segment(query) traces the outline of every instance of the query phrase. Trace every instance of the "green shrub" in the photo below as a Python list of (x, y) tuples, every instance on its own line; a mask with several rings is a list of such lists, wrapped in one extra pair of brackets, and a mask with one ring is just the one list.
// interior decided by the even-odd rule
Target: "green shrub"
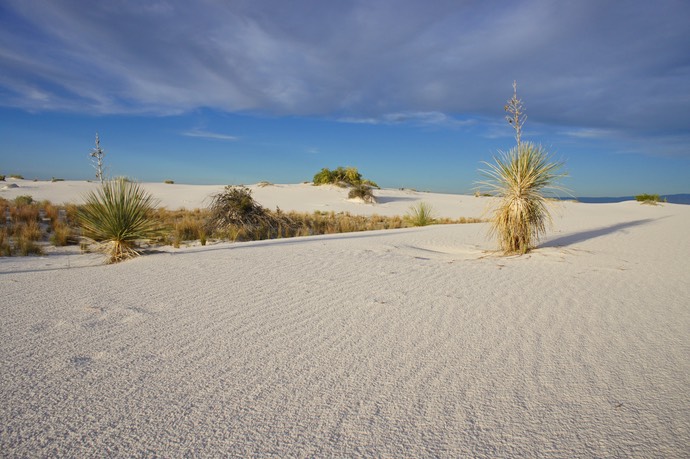
[(357, 168), (351, 167), (338, 167), (337, 169), (331, 170), (324, 168), (316, 174), (314, 176), (313, 181), (314, 185), (332, 184), (344, 186), (368, 185), (375, 188), (379, 188), (375, 182), (363, 179)]
[(58, 178), (52, 177), (51, 182), (60, 182), (65, 180), (62, 178)]
[(420, 202), (415, 206), (411, 206), (409, 211), (405, 218), (407, 222), (414, 226), (426, 226), (430, 224), (434, 223), (433, 208), (428, 204), (424, 202)]
[(643, 194), (635, 196), (636, 201), (646, 204), (656, 205), (660, 202), (666, 202), (666, 200), (661, 198), (658, 194)]
[(16, 179), (20, 179), (22, 180), (25, 178), (22, 175), (18, 174), (12, 174), (11, 173), (10, 178)]
[(164, 183), (167, 184), (174, 184), (174, 181), (172, 180), (165, 180)]
[(4, 175), (0, 175), (0, 181), (5, 181), (6, 176)]
[(79, 211), (79, 219), (85, 236), (99, 243), (99, 249), (107, 255), (107, 263), (114, 263), (140, 255), (136, 248), (138, 240), (151, 240), (160, 234), (160, 226), (152, 217), (155, 203), (152, 197), (137, 184), (120, 179), (105, 181), (97, 191), (89, 193), (85, 199), (86, 203)]

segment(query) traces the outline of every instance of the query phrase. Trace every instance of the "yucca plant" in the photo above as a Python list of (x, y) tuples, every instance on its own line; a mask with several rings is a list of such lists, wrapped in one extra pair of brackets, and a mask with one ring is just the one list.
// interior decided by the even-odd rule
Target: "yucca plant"
[(494, 158), (494, 164), (484, 163), (489, 168), (481, 171), (488, 179), (480, 184), (489, 188), (494, 195), (499, 198), (499, 204), (493, 213), (492, 224), (492, 234), (498, 238), (501, 248), (506, 254), (515, 253), (523, 254), (535, 246), (539, 238), (545, 233), (547, 224), (552, 220), (546, 205), (545, 192), (549, 190), (561, 190), (556, 184), (557, 180), (565, 175), (559, 173), (562, 163), (552, 161), (548, 153), (542, 146), (529, 142), (521, 142), (520, 144)]
[(151, 195), (141, 188), (139, 184), (119, 179), (109, 181), (104, 181), (101, 187), (87, 195), (85, 204), (79, 211), (79, 219), (85, 236), (99, 243), (98, 248), (107, 255), (106, 263), (113, 263), (125, 260), (141, 254), (136, 248), (138, 241), (155, 238), (159, 233), (159, 224), (151, 217), (156, 203)]

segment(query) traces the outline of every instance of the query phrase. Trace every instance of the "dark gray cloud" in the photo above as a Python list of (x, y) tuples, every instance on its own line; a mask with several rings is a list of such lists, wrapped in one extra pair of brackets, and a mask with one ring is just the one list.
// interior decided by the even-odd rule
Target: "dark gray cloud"
[(687, 136), (690, 117), (690, 2), (679, 0), (609, 2), (582, 0), (577, 2), (527, 1), (316, 1), (170, 1), (146, 2), (124, 0), (107, 2), (5, 0), (0, 12), (0, 104), (32, 110), (52, 110), (80, 112), (173, 114), (208, 106), (220, 110), (331, 117), (335, 119), (391, 122), (398, 113), (416, 119), (433, 116), (447, 123), (447, 116), (498, 116), (516, 78), (531, 119), (556, 125)]

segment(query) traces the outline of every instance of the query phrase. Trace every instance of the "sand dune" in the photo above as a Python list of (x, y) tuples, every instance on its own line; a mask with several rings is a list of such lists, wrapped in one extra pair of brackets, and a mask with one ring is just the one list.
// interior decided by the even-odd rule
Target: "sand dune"
[[(172, 249), (116, 265), (101, 265), (98, 256), (71, 252), (31, 258), (0, 258), (1, 307), (0, 312), (0, 447), (5, 457), (178, 457), (185, 456), (228, 457), (687, 457), (690, 440), (690, 249), (690, 205), (649, 206), (626, 202), (615, 204), (558, 204), (553, 228), (540, 248), (523, 257), (498, 257), (483, 224), (443, 226)], [(485, 209), (487, 198), (383, 190), (385, 201), (375, 206), (348, 202), (337, 189), (289, 185), (253, 189), (263, 205), (288, 210), (350, 210), (354, 213), (402, 214), (421, 196), (444, 216), (477, 216)], [(168, 206), (197, 207), (213, 188), (167, 185), (150, 188)], [(43, 196), (25, 186), (0, 192)], [(70, 189), (68, 182), (49, 184)]]

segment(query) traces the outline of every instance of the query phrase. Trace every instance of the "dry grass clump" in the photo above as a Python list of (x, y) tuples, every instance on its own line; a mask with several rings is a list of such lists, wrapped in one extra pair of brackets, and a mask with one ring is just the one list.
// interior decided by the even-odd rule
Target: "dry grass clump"
[(373, 204), (377, 202), (375, 197), (373, 193), (373, 188), (369, 184), (361, 184), (354, 185), (350, 190), (348, 194), (348, 199), (361, 199), (366, 203)]
[(286, 215), (279, 211), (272, 213), (254, 201), (250, 190), (245, 187), (226, 186), (224, 191), (212, 197), (212, 202), (209, 208), (209, 226), (215, 234), (227, 236), (230, 240), (251, 240), (287, 237), (294, 225)]
[(50, 237), (50, 242), (55, 246), (67, 246), (74, 238), (73, 229), (65, 223), (58, 222), (56, 225), (54, 225), (52, 233)]
[(0, 256), (12, 256), (12, 249), (10, 243), (10, 237), (6, 228), (0, 228)]
[(492, 233), (498, 238), (501, 249), (507, 254), (514, 253), (524, 254), (535, 245), (538, 240), (545, 232), (547, 223), (552, 220), (546, 205), (547, 201), (543, 191), (550, 189), (560, 189), (553, 183), (563, 175), (557, 173), (563, 164), (556, 162), (552, 162), (544, 147), (528, 142), (524, 142), (495, 158), (493, 164), (485, 163), (489, 168), (481, 172), (489, 179), (482, 184), (491, 189), (492, 193), (501, 199), (493, 214), (492, 225)]

